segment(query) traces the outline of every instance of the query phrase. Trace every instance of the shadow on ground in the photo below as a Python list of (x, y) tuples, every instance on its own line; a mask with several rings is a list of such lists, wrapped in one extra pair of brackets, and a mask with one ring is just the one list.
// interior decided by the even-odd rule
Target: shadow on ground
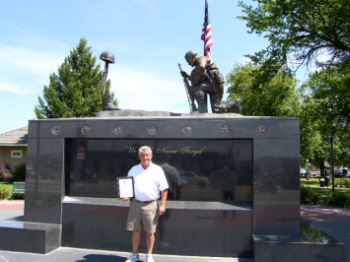
[(83, 260), (76, 260), (76, 262), (125, 262), (127, 258), (118, 256), (113, 255), (95, 254), (90, 254), (83, 257)]

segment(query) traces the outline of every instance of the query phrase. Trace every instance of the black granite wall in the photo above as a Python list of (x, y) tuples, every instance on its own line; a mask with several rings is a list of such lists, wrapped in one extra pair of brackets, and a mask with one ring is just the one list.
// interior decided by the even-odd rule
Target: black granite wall
[[(151, 117), (129, 117), (32, 120), (29, 125), (26, 188), (25, 220), (62, 225), (62, 245), (67, 246), (130, 251), (130, 234), (124, 230), (127, 210), (126, 204), (116, 198), (116, 177), (125, 176), (128, 169), (137, 162), (137, 155), (134, 151), (138, 145), (149, 144), (155, 149), (155, 162), (161, 164), (168, 160), (181, 174), (181, 191), (178, 198), (175, 192), (173, 198), (168, 201), (168, 217), (161, 222), (163, 229), (159, 230), (170, 244), (169, 248), (156, 251), (160, 253), (194, 255), (251, 257), (253, 253), (252, 234), (299, 234), (300, 229), (299, 216), (299, 120), (294, 118), (250, 117), (214, 115)], [(223, 193), (221, 175), (234, 187), (233, 193)], [(157, 241), (162, 237), (158, 234)]]

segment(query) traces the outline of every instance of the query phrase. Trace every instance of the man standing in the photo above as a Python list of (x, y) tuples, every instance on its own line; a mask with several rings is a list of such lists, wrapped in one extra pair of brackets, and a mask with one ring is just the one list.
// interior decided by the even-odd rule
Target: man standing
[(190, 66), (194, 67), (190, 76), (186, 71), (181, 71), (181, 75), (188, 78), (192, 84), (189, 93), (193, 95), (198, 105), (198, 111), (201, 113), (208, 113), (207, 104), (207, 94), (209, 94), (212, 111), (214, 113), (225, 113), (230, 111), (235, 108), (239, 114), (242, 114), (242, 110), (240, 104), (240, 99), (236, 99), (225, 104), (220, 104), (223, 97), (223, 90), (224, 78), (220, 72), (218, 68), (214, 62), (210, 57), (204, 56), (198, 56), (196, 51), (190, 50), (185, 55), (185, 59)]
[[(134, 183), (135, 198), (131, 199), (126, 229), (132, 232), (132, 252), (126, 262), (135, 262), (139, 260), (138, 250), (140, 241), (141, 229), (143, 228), (145, 232), (147, 253), (146, 262), (154, 262), (152, 254), (155, 238), (154, 234), (156, 230), (158, 217), (164, 214), (166, 210), (166, 203), (168, 191), (168, 184), (164, 173), (161, 167), (153, 163), (152, 162), (152, 152), (151, 148), (147, 146), (144, 146), (139, 149), (139, 158), (141, 163), (132, 167), (128, 173), (128, 177), (133, 177)], [(160, 204), (158, 206), (158, 200), (160, 196), (161, 198)], [(121, 199), (125, 201), (129, 199)]]

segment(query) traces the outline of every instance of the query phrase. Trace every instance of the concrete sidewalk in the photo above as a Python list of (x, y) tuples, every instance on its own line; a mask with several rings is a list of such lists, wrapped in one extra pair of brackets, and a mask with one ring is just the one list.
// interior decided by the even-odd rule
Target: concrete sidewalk
[(336, 239), (340, 242), (345, 244), (345, 254), (346, 262), (350, 262), (350, 208), (337, 208), (329, 207), (315, 206), (301, 205), (301, 218), (306, 221), (310, 221), (310, 223), (320, 230), (325, 232), (330, 235)]
[[(76, 262), (124, 262), (130, 253), (98, 250), (81, 249), (61, 247), (45, 255), (41, 254), (24, 253), (4, 251), (0, 251), (0, 262)], [(329, 234), (341, 242), (345, 244), (346, 262), (350, 262), (350, 208), (337, 208), (301, 205), (301, 218), (309, 222), (321, 230)], [(252, 262), (254, 259), (222, 258), (209, 257), (177, 256), (160, 255), (156, 254), (154, 256), (156, 262), (166, 261), (167, 262), (177, 262), (181, 261), (194, 262), (204, 262), (208, 261), (215, 262)], [(20, 219), (23, 215), (24, 201), (15, 201), (0, 201), (0, 220), (11, 219), (15, 218)], [(145, 260), (145, 255), (141, 253), (140, 258)]]

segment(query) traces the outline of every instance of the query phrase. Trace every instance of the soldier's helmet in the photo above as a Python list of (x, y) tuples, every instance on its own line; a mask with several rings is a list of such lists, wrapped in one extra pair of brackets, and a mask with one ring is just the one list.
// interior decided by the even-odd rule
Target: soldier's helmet
[(115, 62), (114, 59), (114, 55), (111, 53), (107, 51), (103, 52), (100, 56), (100, 59), (104, 61), (109, 63), (113, 63)]
[(193, 58), (197, 56), (198, 55), (196, 51), (192, 50), (188, 51), (185, 55), (185, 59), (187, 57), (193, 57)]

